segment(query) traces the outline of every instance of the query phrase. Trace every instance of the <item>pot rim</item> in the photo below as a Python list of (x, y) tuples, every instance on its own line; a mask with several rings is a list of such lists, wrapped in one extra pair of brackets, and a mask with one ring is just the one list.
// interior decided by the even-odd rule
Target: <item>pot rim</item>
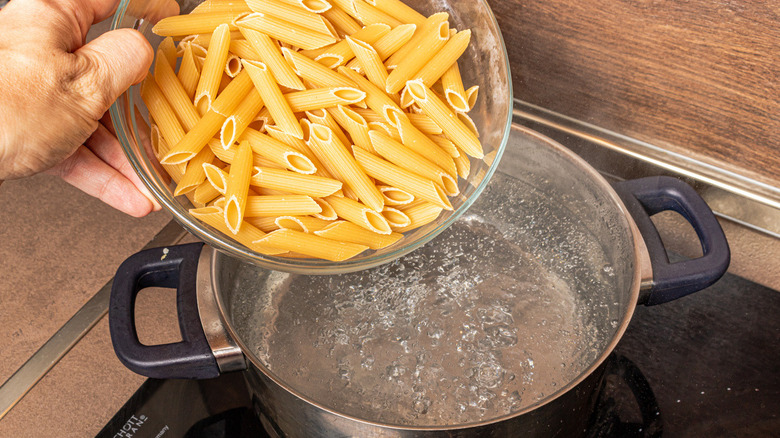
[(214, 293), (219, 312), (229, 335), (240, 348), (246, 358), (267, 377), (284, 390), (314, 407), (343, 418), (368, 425), (387, 429), (417, 431), (435, 431), (467, 429), (485, 426), (509, 420), (535, 410), (554, 401), (577, 386), (600, 367), (615, 348), (627, 329), (639, 299), (640, 291), (645, 281), (650, 279), (652, 275), (649, 258), (643, 239), (634, 221), (620, 198), (604, 177), (583, 159), (557, 142), (544, 135), (523, 126), (512, 124), (512, 128), (546, 143), (581, 169), (594, 180), (614, 206), (620, 210), (632, 241), (634, 269), (627, 309), (622, 316), (612, 338), (597, 359), (576, 377), (543, 399), (513, 413), (477, 422), (440, 426), (418, 426), (383, 423), (359, 418), (339, 412), (307, 397), (288, 385), (262, 364), (261, 360), (246, 345), (232, 326), (226, 306), (217, 290), (216, 283), (216, 260), (224, 255), (207, 246), (203, 251), (210, 251), (211, 288)]

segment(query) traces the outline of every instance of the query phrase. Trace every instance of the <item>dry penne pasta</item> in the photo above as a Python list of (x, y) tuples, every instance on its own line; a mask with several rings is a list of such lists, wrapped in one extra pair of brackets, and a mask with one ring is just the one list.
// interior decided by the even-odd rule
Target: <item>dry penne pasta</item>
[(380, 87), (387, 82), (388, 73), (380, 57), (375, 49), (369, 44), (361, 40), (351, 38), (347, 35), (346, 40), (349, 44), (351, 49), (359, 63), (361, 70), (373, 84)]
[(174, 196), (177, 196), (188, 193), (204, 182), (206, 178), (206, 174), (203, 167), (204, 163), (211, 163), (215, 157), (212, 151), (208, 148), (204, 148), (192, 159), (187, 164), (186, 171), (174, 190)]
[(445, 12), (441, 12), (432, 15), (427, 18), (423, 24), (418, 27), (411, 39), (386, 60), (386, 66), (390, 69), (396, 68), (399, 62), (404, 59), (419, 45), (419, 41), (433, 28), (437, 28), (443, 22), (447, 22), (450, 16)]
[(308, 233), (313, 233), (326, 227), (332, 224), (334, 222), (308, 216), (282, 216), (274, 219), (274, 224), (279, 228), (283, 228), (292, 229)]
[(322, 208), (311, 197), (304, 195), (273, 195), (269, 196), (249, 196), (247, 200), (244, 216), (248, 217), (279, 216), (287, 216), (310, 215), (322, 212)]
[(422, 81), (426, 86), (430, 87), (438, 81), (451, 66), (457, 63), (457, 59), (464, 53), (470, 41), (471, 35), (471, 30), (465, 30), (450, 37), (444, 46), (431, 58), (427, 62), (414, 76)]
[(196, 90), (195, 98), (194, 102), (198, 109), (201, 115), (206, 113), (211, 107), (212, 102), (217, 96), (220, 84), (227, 60), (230, 42), (230, 36), (228, 24), (222, 24), (216, 28), (212, 36)]
[(224, 149), (228, 149), (231, 145), (235, 143), (264, 106), (264, 102), (257, 90), (251, 90), (231, 115), (226, 118), (220, 130), (220, 141)]
[(182, 85), (189, 100), (192, 101), (194, 97), (200, 76), (200, 71), (194, 57), (192, 44), (188, 43), (185, 46), (182, 57), (181, 65), (177, 74), (178, 79)]
[(428, 136), (414, 126), (410, 120), (399, 120), (397, 125), (401, 142), (410, 149), (414, 151), (429, 160), (452, 176), (456, 176), (456, 167), (450, 154), (442, 148)]
[(268, 255), (277, 255), (285, 253), (285, 250), (264, 247), (256, 242), (266, 236), (265, 233), (248, 223), (243, 223), (237, 234), (233, 234), (227, 227), (224, 220), (224, 214), (221, 208), (212, 206), (189, 210), (191, 215), (212, 227), (225, 234), (231, 235), (238, 241), (249, 248), (260, 253)]
[(333, 7), (322, 13), (323, 17), (330, 21), (336, 29), (340, 36), (350, 35), (360, 30), (363, 27), (348, 14), (338, 7)]
[(314, 200), (322, 210), (318, 213), (314, 213), (314, 217), (329, 221), (337, 220), (338, 216), (332, 206), (323, 198), (314, 198)]
[(443, 189), (433, 181), (419, 176), (395, 165), (360, 148), (353, 148), (353, 152), (357, 161), (367, 174), (372, 177), (387, 184), (398, 187), (410, 193), (417, 198), (433, 203), (447, 210), (452, 210), (453, 208)]
[[(212, 35), (212, 33), (208, 33), (204, 34), (195, 34), (187, 36), (181, 39), (180, 45), (185, 44), (194, 44), (203, 50), (198, 50), (194, 51), (196, 56), (205, 57)], [(242, 40), (243, 36), (239, 30), (230, 30), (231, 46), (232, 48), (233, 43)]]
[(229, 52), (225, 67), (225, 73), (228, 77), (233, 78), (239, 74), (243, 68), (243, 66), (241, 62), (241, 58)]
[(391, 234), (391, 229), (389, 224), (380, 211), (377, 211), (357, 201), (345, 197), (333, 196), (324, 198), (334, 210), (339, 217), (353, 223), (370, 231), (380, 234)]
[(471, 107), (468, 100), (468, 96), (463, 84), (458, 64), (455, 61), (445, 72), (441, 78), (441, 82), (445, 98), (450, 107), (452, 108), (457, 112), (465, 112), (469, 111)]
[(310, 146), (321, 162), (329, 162), (331, 166), (339, 169), (339, 173), (346, 185), (354, 191), (360, 201), (374, 210), (381, 211), (384, 204), (383, 197), (375, 185), (360, 167), (345, 145), (340, 142), (330, 129), (323, 125), (312, 124)]
[(217, 198), (220, 194), (212, 184), (208, 181), (203, 181), (193, 192), (193, 200), (195, 204), (205, 205)]
[(329, 178), (325, 178), (314, 175), (307, 175), (285, 170), (260, 167), (255, 167), (251, 180), (251, 184), (255, 186), (277, 190), (287, 193), (294, 194), (303, 194), (315, 197), (324, 197), (329, 196), (341, 189), (343, 184), (340, 181)]
[[(260, 56), (256, 48), (252, 44), (249, 40), (245, 39), (241, 40), (231, 40), (229, 48), (229, 52), (243, 60), (255, 60), (253, 61), (261, 60)], [(245, 35), (248, 29), (243, 29), (240, 33), (242, 36)]]
[(296, 73), (304, 80), (310, 82), (316, 86), (321, 87), (354, 87), (354, 82), (319, 63), (301, 54), (286, 48), (281, 48), (282, 52), (284, 56), (292, 65)]
[(405, 23), (411, 23), (419, 26), (423, 24), (426, 18), (425, 16), (415, 10), (399, 0), (365, 0), (365, 1), (388, 15), (393, 17), (399, 21)]
[[(383, 62), (389, 58), (393, 54), (407, 43), (412, 37), (416, 30), (417, 26), (413, 24), (405, 24), (396, 27), (372, 44), (372, 46)], [(347, 64), (347, 67), (362, 73), (357, 59), (354, 59)]]
[(326, 0), (279, 0), (285, 3), (293, 5), (302, 7), (307, 10), (314, 13), (321, 14), (331, 9), (332, 5)]
[(240, 28), (241, 32), (249, 43), (256, 53), (259, 60), (268, 66), (273, 74), (278, 83), (292, 89), (303, 90), (305, 87), (290, 65), (284, 58), (281, 52), (281, 48), (268, 36), (260, 32), (247, 28)]
[(268, 234), (254, 243), (267, 247), (268, 246), (282, 250), (293, 251), (308, 256), (334, 261), (342, 261), (351, 258), (368, 249), (368, 246), (346, 242), (331, 240), (315, 235), (289, 229), (281, 229)]
[(248, 141), (243, 141), (239, 145), (228, 175), (225, 196), (227, 200), (224, 212), (226, 226), (235, 234), (237, 234), (243, 221), (246, 208), (250, 181), (253, 167), (252, 154), (252, 150)]
[(397, 65), (388, 76), (386, 83), (386, 91), (389, 93), (397, 93), (405, 86), (407, 81), (413, 79), (420, 70), (436, 56), (432, 53), (437, 53), (448, 41), (450, 37), (449, 27), (447, 22), (441, 22), (436, 25), (428, 28), (423, 28), (423, 32), (420, 39), (417, 44), (410, 52), (407, 57), (400, 60)]
[[(368, 133), (370, 129), (367, 123), (363, 117), (352, 109), (347, 106), (340, 106), (328, 108), (327, 111), (338, 124), (348, 132), (352, 140), (352, 144), (365, 149), (370, 152), (374, 152)], [(347, 145), (351, 142), (341, 140)]]
[(385, 121), (391, 124), (396, 124), (396, 118), (408, 118), (395, 101), (387, 94), (383, 90), (352, 70), (345, 67), (339, 67), (339, 72), (354, 82), (361, 90), (365, 92), (365, 101), (368, 107), (380, 115), (384, 117)]
[(304, 174), (313, 174), (317, 170), (312, 161), (304, 154), (282, 142), (275, 139), (269, 136), (248, 128), (243, 133), (239, 140), (248, 140), (255, 154), (265, 157), (274, 162), (290, 170)]
[(385, 206), (382, 211), (382, 214), (388, 222), (393, 229), (398, 228), (402, 228), (411, 225), (411, 220), (406, 214), (399, 210), (393, 207)]
[(442, 209), (440, 206), (424, 201), (415, 201), (415, 202), (406, 206), (400, 207), (400, 210), (409, 217), (411, 224), (405, 227), (400, 227), (393, 230), (396, 232), (403, 233), (423, 226), (436, 220), (440, 216)]
[[(304, 51), (300, 54), (309, 57), (329, 68), (336, 68), (345, 64), (354, 58), (354, 54), (346, 39), (331, 46), (315, 51)], [(379, 39), (390, 31), (390, 27), (383, 24), (372, 24), (351, 35), (351, 37), (365, 42), (371, 44)]]
[(305, 113), (310, 122), (328, 127), (339, 140), (343, 144), (351, 144), (350, 140), (344, 132), (341, 126), (336, 121), (329, 111), (338, 108), (344, 108), (344, 106), (338, 105), (340, 106), (313, 110), (309, 111)]
[(178, 56), (176, 47), (172, 37), (166, 37), (159, 45), (157, 49), (157, 60), (165, 59), (171, 68), (175, 68), (177, 61)]
[(273, 119), (278, 127), (297, 138), (303, 139), (303, 132), (299, 123), (290, 105), (283, 95), (273, 75), (268, 67), (263, 62), (249, 61), (243, 61), (245, 67), (248, 71), (256, 89), (260, 94)]
[(211, 163), (203, 163), (204, 174), (207, 180), (215, 190), (216, 192), (224, 195), (227, 187), (228, 174), (226, 173), (226, 169), (230, 169), (228, 165), (224, 170)]
[(433, 181), (442, 187), (448, 196), (456, 196), (459, 192), (456, 178), (413, 150), (407, 147), (384, 134), (378, 131), (370, 131), (370, 135), (374, 149), (379, 156), (400, 167), (416, 174), (422, 177)]
[(238, 30), (234, 21), (245, 13), (235, 12), (216, 12), (212, 13), (192, 14), (173, 16), (162, 19), (153, 27), (152, 31), (156, 34), (162, 36), (167, 36), (178, 37), (196, 34), (208, 34), (213, 32), (219, 26), (225, 24), (229, 26), (231, 30)]
[(248, 6), (246, 1), (242, 0), (231, 0), (227, 1), (223, 0), (206, 0), (194, 8), (191, 12), (191, 14), (207, 13), (247, 13), (252, 12)]
[(323, 47), (336, 42), (337, 37), (331, 34), (322, 33), (316, 32), (298, 24), (286, 21), (274, 16), (256, 12), (245, 16), (236, 21), (237, 27), (244, 27), (262, 32), (275, 39), (305, 49), (315, 49)]
[(480, 159), (484, 156), (480, 142), (474, 133), (456, 117), (454, 113), (427, 87), (420, 81), (409, 81), (407, 84), (410, 93), (417, 104), (421, 107), (425, 114), (432, 118), (436, 124), (440, 126), (449, 139), (470, 156)]
[(424, 114), (420, 113), (418, 114), (409, 114), (407, 115), (412, 125), (420, 131), (425, 134), (432, 135), (436, 135), (444, 133), (439, 126), (429, 117)]
[(354, 87), (330, 87), (326, 88), (317, 88), (293, 92), (285, 94), (284, 96), (293, 112), (302, 112), (342, 105), (354, 104), (366, 99), (366, 93)]
[[(164, 138), (168, 145), (177, 144), (185, 137), (185, 132), (180, 123), (173, 109), (166, 99), (153, 77), (147, 76), (142, 86), (141, 95), (153, 120), (156, 124), (160, 134)], [(164, 162), (161, 164), (169, 164)]]
[(479, 87), (478, 85), (475, 85), (466, 90), (466, 93), (469, 109), (474, 108), (475, 105), (478, 97)]
[(383, 196), (386, 206), (400, 206), (409, 204), (414, 200), (414, 196), (407, 192), (397, 188), (383, 185), (378, 187)]
[(185, 195), (193, 206), (192, 216), (259, 254), (286, 257), (311, 257), (340, 262), (369, 250), (380, 250), (403, 240), (403, 234), (435, 221), (443, 211), (454, 208), (448, 197), (458, 195), (458, 177), (468, 177), (471, 157), (482, 158), (476, 125), (466, 113), (474, 107), (479, 87), (465, 89), (457, 62), (470, 43), (470, 29), (451, 29), (445, 11), (426, 17), (398, 0), (205, 0), (191, 14), (163, 19), (152, 29), (164, 38), (158, 48), (154, 70), (140, 89), (151, 119), (151, 144), (161, 166), (171, 177), (174, 196)]
[(318, 14), (297, 6), (278, 0), (246, 0), (246, 3), (253, 12), (261, 13), (274, 16), (282, 20), (299, 25), (314, 32), (326, 34), (331, 34), (332, 30), (322, 16)]
[(380, 234), (366, 229), (348, 221), (337, 221), (333, 222), (328, 222), (328, 225), (319, 230), (313, 232), (316, 235), (333, 240), (354, 243), (367, 246), (371, 249), (380, 249), (391, 245), (395, 243), (403, 237), (401, 233)]
[(403, 24), (401, 21), (370, 4), (362, 0), (353, 0), (353, 5), (357, 19), (365, 25), (375, 24), (379, 23), (388, 25), (391, 27), (395, 27)]

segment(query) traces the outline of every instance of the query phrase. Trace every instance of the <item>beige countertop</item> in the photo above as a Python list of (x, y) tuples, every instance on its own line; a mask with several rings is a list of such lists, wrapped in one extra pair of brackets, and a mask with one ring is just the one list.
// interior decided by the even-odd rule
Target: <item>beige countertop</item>
[[(113, 276), (118, 266), (125, 258), (141, 249), (171, 219), (167, 213), (158, 212), (142, 219), (131, 218), (109, 207), (51, 176), (40, 175), (23, 180), (4, 182), (0, 188), (0, 203), (4, 207), (1, 215), (4, 225), (0, 231), (2, 269), (0, 279), (0, 379), (3, 383), (30, 357)], [(0, 437), (51, 436), (83, 437), (95, 435), (145, 379), (123, 368), (113, 353), (106, 317), (18, 403), (0, 422)], [(148, 299), (150, 312), (143, 312), (139, 324), (155, 325), (158, 318), (154, 303), (166, 297)]]

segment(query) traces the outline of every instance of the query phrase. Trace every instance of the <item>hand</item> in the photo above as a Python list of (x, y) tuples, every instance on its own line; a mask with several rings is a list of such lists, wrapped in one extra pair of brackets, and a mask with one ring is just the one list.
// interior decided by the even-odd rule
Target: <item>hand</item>
[(20, 178), (44, 171), (58, 175), (77, 188), (130, 215), (141, 217), (160, 207), (154, 201), (129, 164), (112, 132), (106, 112), (115, 99), (131, 85), (140, 82), (146, 75), (153, 59), (153, 50), (143, 36), (135, 30), (123, 29), (105, 33), (89, 43), (84, 43), (89, 26), (111, 16), (119, 0), (12, 0), (0, 13), (0, 54), (3, 60), (0, 66), (0, 161), (0, 180)]

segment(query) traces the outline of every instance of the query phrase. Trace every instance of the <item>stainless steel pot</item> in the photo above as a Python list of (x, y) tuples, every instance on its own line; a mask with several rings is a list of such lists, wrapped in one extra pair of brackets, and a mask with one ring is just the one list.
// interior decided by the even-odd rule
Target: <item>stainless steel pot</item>
[[(109, 318), (114, 347), (120, 360), (133, 371), (155, 378), (210, 378), (225, 372), (243, 370), (260, 414), (283, 436), (359, 436), (517, 436), (575, 436), (582, 433), (605, 360), (624, 333), (637, 304), (659, 304), (707, 287), (727, 271), (729, 247), (714, 215), (690, 187), (672, 178), (652, 178), (611, 185), (576, 155), (542, 135), (515, 125), (503, 161), (484, 194), (459, 221), (430, 244), (388, 265), (361, 272), (335, 276), (307, 276), (268, 271), (236, 261), (200, 244), (151, 250), (132, 256), (120, 267), (114, 281)], [(183, 342), (145, 347), (136, 338), (133, 307), (137, 292), (148, 286), (178, 287), (177, 303)], [(703, 257), (672, 264), (648, 215), (674, 209), (689, 221), (702, 241)]]

